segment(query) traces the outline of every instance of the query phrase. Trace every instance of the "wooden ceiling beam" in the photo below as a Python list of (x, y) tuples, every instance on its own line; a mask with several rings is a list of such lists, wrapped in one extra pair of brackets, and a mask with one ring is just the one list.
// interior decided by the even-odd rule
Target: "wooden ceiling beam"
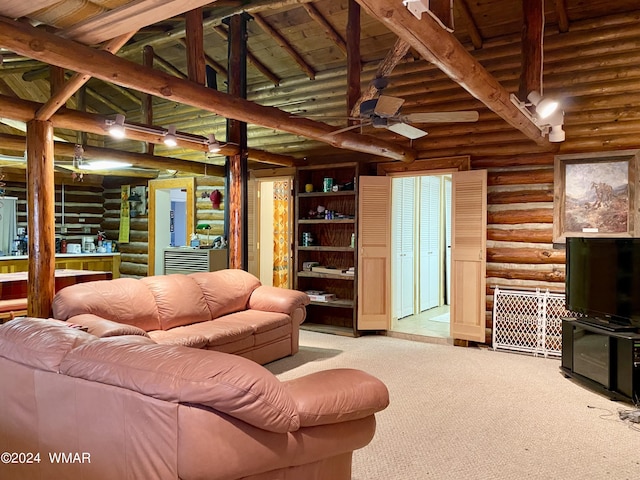
[(416, 154), (415, 150), (394, 143), (382, 141), (372, 136), (365, 136), (350, 132), (330, 135), (336, 128), (326, 124), (290, 114), (277, 108), (264, 106), (239, 98), (153, 70), (113, 55), (87, 47), (70, 40), (61, 38), (28, 25), (0, 17), (0, 45), (27, 56), (76, 71), (90, 74), (99, 79), (125, 87), (218, 114), (224, 117), (279, 130), (326, 143), (336, 147), (406, 161), (413, 161)]
[[(401, 39), (397, 39), (391, 50), (387, 53), (385, 57), (378, 66), (374, 78), (380, 78), (389, 76), (393, 70), (409, 51), (410, 45), (405, 41)], [(356, 102), (351, 110), (351, 116), (359, 116), (360, 112), (360, 106), (363, 102), (374, 98), (377, 93), (377, 90), (372, 81)]]
[(481, 49), (483, 46), (483, 39), (468, 4), (468, 0), (458, 0), (453, 5), (458, 7), (457, 9), (459, 13), (464, 20), (466, 24), (469, 36), (475, 49)]
[(87, 19), (61, 31), (60, 36), (88, 45), (94, 45), (124, 34), (187, 12), (212, 3), (212, 0), (167, 0), (163, 1), (151, 0), (140, 0), (128, 3), (99, 15)]
[[(49, 100), (36, 112), (35, 119), (45, 121), (47, 120), (75, 94), (91, 77), (90, 75), (75, 73), (66, 82), (63, 86), (52, 94)], [(130, 32), (115, 38), (102, 47), (103, 50), (113, 54), (119, 50), (133, 36), (135, 32)]]
[(537, 144), (551, 148), (550, 144), (537, 127), (511, 102), (509, 93), (501, 85), (464, 47), (454, 36), (445, 30), (430, 15), (425, 15), (419, 20), (408, 11), (402, 4), (389, 0), (357, 0), (372, 17), (376, 18), (399, 37), (406, 41), (421, 54), (424, 59), (436, 65), (454, 81), (511, 125), (522, 132)]
[(254, 21), (271, 37), (279, 44), (282, 49), (289, 54), (292, 58), (307, 75), (311, 80), (315, 79), (316, 72), (314, 70), (302, 57), (284, 37), (284, 36), (273, 27), (258, 13), (254, 13), (253, 16)]
[(347, 56), (347, 48), (346, 43), (340, 35), (328, 21), (324, 17), (317, 9), (312, 3), (303, 4), (303, 8), (307, 11), (308, 15), (322, 27), (325, 31), (328, 37), (338, 46), (345, 56)]
[(521, 50), (521, 71), (518, 98), (524, 102), (530, 92), (536, 91), (542, 95), (542, 75), (543, 53), (544, 17), (544, 0), (523, 0), (523, 20)]
[[(252, 53), (247, 48), (247, 58), (248, 62), (252, 65), (263, 75), (268, 79), (276, 86), (278, 86), (281, 80), (277, 75), (276, 75), (268, 68)], [(224, 27), (220, 26), (216, 26), (212, 29), (222, 38), (228, 43), (228, 32)]]
[(168, 73), (182, 79), (187, 79), (188, 75), (184, 73), (172, 64), (165, 59), (159, 55), (154, 51), (153, 55), (154, 57), (154, 61), (157, 62), (160, 67)]
[[(99, 115), (81, 112), (63, 107), (51, 117), (54, 127), (64, 129), (87, 132), (99, 135), (107, 135), (106, 126), (107, 117)], [(0, 95), (0, 109), (4, 117), (23, 122), (29, 121), (42, 104), (35, 102)], [(261, 150), (248, 148), (249, 159), (265, 163), (282, 166), (292, 166), (296, 164), (296, 159), (288, 155), (284, 155), (267, 152)], [(130, 130), (127, 134), (127, 139), (158, 144), (163, 144), (164, 136)], [(206, 145), (200, 145), (178, 139), (178, 146), (192, 150), (206, 152), (208, 149)], [(219, 155), (234, 155), (239, 151), (236, 145), (222, 145)]]

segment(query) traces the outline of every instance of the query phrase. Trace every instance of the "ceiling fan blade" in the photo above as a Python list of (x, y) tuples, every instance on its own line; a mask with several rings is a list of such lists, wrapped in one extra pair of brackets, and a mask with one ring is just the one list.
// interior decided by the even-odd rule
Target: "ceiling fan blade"
[(412, 123), (438, 123), (461, 122), (475, 122), (478, 120), (479, 116), (477, 111), (454, 111), (450, 112), (432, 112), (412, 113), (400, 116), (402, 121)]
[(388, 117), (395, 116), (399, 111), (405, 100), (401, 98), (384, 95), (379, 95), (374, 111), (375, 114), (384, 117)]
[(396, 123), (390, 125), (387, 127), (389, 130), (413, 140), (427, 135), (427, 132), (414, 127), (405, 123)]

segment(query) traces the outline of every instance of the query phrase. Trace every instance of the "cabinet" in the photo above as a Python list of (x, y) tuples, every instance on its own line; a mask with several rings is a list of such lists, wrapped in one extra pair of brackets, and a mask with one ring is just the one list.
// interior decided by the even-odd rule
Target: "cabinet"
[[(357, 213), (358, 197), (357, 182), (358, 174), (358, 163), (343, 163), (328, 165), (301, 167), (297, 170), (295, 190), (295, 201), (294, 288), (308, 292), (324, 292), (307, 307), (307, 318), (301, 327), (337, 334), (357, 335), (356, 322), (357, 304)], [(329, 296), (328, 301), (320, 301), (323, 296)], [(316, 267), (324, 267), (321, 272)]]

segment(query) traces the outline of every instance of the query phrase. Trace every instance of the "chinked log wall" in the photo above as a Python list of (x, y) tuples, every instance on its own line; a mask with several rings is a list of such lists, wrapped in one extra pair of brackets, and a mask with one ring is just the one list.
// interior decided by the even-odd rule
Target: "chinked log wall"
[(487, 300), (486, 304), (487, 328), (492, 329), (493, 292), (496, 286), (503, 288), (546, 289), (555, 292), (564, 292), (565, 252), (563, 247), (553, 248), (553, 166), (554, 156), (549, 153), (534, 156), (502, 157), (474, 157), (471, 162), (473, 169), (488, 169), (487, 254)]
[[(211, 224), (210, 234), (212, 239), (224, 233), (224, 213), (225, 183), (224, 178), (216, 177), (196, 177), (196, 224)], [(121, 254), (120, 272), (122, 277), (142, 277), (148, 275), (148, 253), (149, 249), (148, 226), (148, 218), (146, 215), (130, 218), (130, 243), (118, 243)], [(117, 240), (119, 236), (120, 226), (120, 185), (115, 186), (110, 184), (104, 189), (104, 218), (101, 228), (105, 230), (108, 239)], [(214, 210), (211, 202), (206, 195), (217, 189), (221, 192), (223, 201), (219, 210)], [(138, 185), (131, 180), (129, 184), (133, 187)], [(202, 239), (206, 239), (206, 235), (198, 235)], [(141, 186), (149, 186), (142, 182)]]

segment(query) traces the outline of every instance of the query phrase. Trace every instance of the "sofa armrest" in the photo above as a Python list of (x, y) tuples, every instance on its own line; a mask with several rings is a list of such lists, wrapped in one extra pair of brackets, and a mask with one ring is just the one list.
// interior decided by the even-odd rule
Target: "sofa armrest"
[(249, 299), (248, 308), (263, 311), (284, 313), (290, 315), (298, 308), (302, 308), (309, 304), (310, 300), (307, 294), (296, 290), (280, 288), (276, 287), (261, 285), (253, 291)]
[(68, 319), (68, 322), (77, 324), (88, 328), (88, 333), (101, 338), (114, 336), (133, 335), (139, 335), (149, 338), (149, 335), (143, 330), (135, 326), (112, 321), (93, 314), (79, 314)]
[(333, 369), (314, 373), (295, 379), (284, 382), (297, 408), (300, 419), (300, 426), (304, 427), (337, 423), (364, 418), (386, 408), (389, 403), (389, 395), (386, 386), (378, 379), (362, 371), (353, 369)]

